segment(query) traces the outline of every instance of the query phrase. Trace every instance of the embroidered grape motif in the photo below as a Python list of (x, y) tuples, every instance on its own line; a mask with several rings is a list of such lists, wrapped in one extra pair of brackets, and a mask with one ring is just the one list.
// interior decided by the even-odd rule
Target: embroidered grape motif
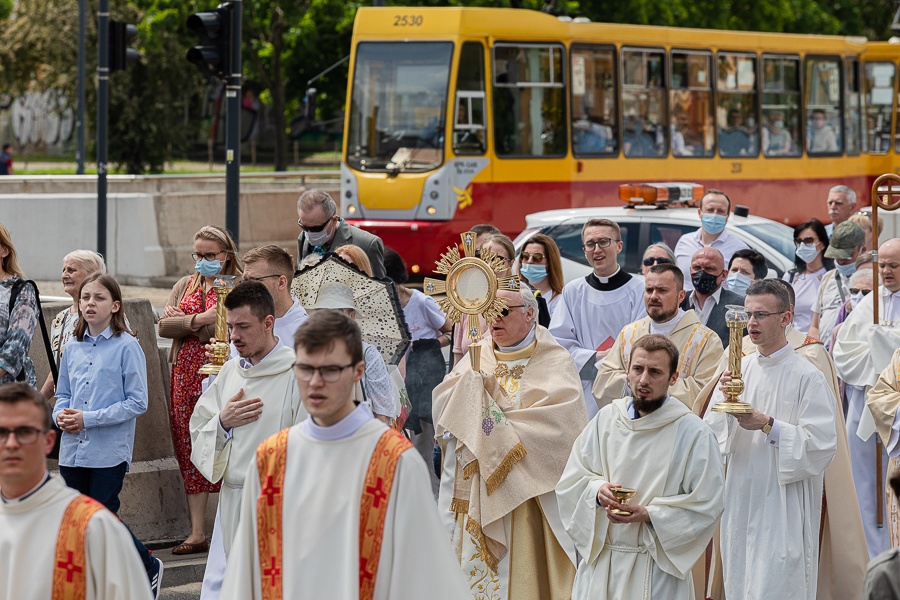
[(491, 432), (494, 426), (494, 420), (491, 418), (484, 418), (482, 422), (482, 427), (486, 435), (490, 435)]

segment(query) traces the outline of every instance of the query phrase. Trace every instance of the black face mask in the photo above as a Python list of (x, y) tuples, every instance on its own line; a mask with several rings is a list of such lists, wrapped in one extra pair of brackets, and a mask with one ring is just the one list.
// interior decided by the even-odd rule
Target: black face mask
[(691, 281), (696, 291), (704, 295), (710, 295), (718, 289), (717, 277), (704, 271), (699, 271), (691, 275)]

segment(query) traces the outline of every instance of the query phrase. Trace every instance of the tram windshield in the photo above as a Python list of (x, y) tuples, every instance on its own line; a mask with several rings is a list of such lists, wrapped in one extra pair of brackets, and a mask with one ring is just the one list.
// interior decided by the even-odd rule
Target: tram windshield
[(352, 86), (348, 132), (347, 161), (349, 165), (360, 170), (422, 172), (442, 165), (448, 88), (453, 46), (451, 42), (366, 42), (358, 44)]

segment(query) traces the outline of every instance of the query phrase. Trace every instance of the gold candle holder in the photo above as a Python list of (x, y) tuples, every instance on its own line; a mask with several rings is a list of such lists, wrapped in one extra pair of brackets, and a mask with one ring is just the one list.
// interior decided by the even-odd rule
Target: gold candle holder
[(731, 381), (724, 385), (725, 400), (713, 406), (712, 411), (733, 414), (747, 414), (753, 412), (753, 407), (747, 403), (740, 400), (740, 396), (744, 390), (744, 384), (741, 371), (743, 332), (749, 320), (749, 315), (743, 306), (735, 305), (727, 305), (726, 322), (729, 329), (729, 370), (731, 374)]
[(213, 358), (198, 370), (199, 374), (210, 375), (218, 375), (230, 353), (230, 348), (227, 342), (227, 324), (226, 319), (227, 311), (224, 304), (225, 299), (235, 285), (236, 276), (232, 275), (228, 276), (220, 275), (215, 280), (212, 289), (217, 293), (215, 336), (216, 342), (213, 346)]
[[(620, 487), (618, 488), (611, 488), (611, 491), (621, 505), (627, 505), (629, 499), (636, 495), (636, 489)], [(616, 508), (609, 511), (612, 513), (621, 516), (628, 516), (632, 514), (632, 512)]]

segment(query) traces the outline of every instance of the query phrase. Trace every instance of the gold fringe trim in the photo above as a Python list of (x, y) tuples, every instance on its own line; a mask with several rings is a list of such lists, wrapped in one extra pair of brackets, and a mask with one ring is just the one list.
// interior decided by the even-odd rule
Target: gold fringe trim
[(470, 462), (464, 466), (463, 470), (463, 474), (464, 480), (468, 480), (475, 474), (479, 472), (479, 463), (477, 459), (475, 459)]
[(458, 498), (452, 498), (450, 506), (450, 511), (455, 513), (462, 514), (467, 514), (469, 509), (469, 500), (462, 499)]
[(473, 537), (481, 559), (495, 575), (497, 574), (499, 561), (488, 549), (486, 538), (479, 523), (470, 517), (467, 517), (466, 529), (469, 534)]
[(491, 495), (506, 478), (513, 467), (526, 456), (527, 451), (520, 441), (510, 451), (499, 466), (490, 476), (486, 481), (487, 494)]

